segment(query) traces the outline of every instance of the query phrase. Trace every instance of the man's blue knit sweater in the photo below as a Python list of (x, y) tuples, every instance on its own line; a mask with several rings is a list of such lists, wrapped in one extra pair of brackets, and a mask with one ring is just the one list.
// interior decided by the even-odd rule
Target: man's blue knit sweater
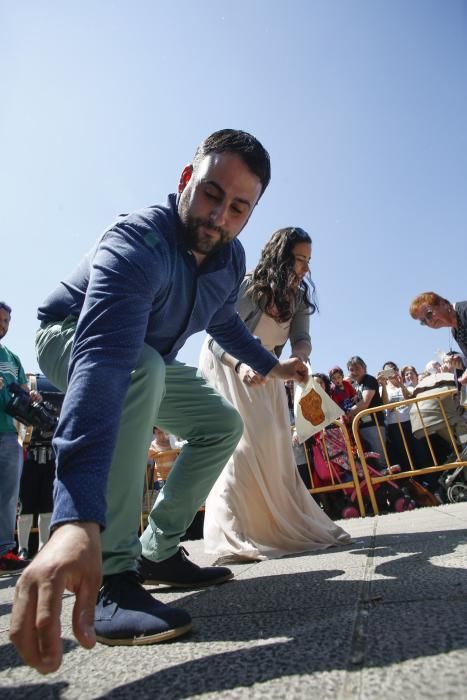
[(235, 311), (238, 289), (245, 273), (245, 255), (239, 240), (232, 241), (198, 267), (185, 242), (183, 228), (177, 212), (177, 197), (170, 194), (167, 206), (153, 206), (120, 218), (104, 234), (67, 280), (63, 281), (38, 310), (38, 319), (44, 324), (73, 316), (78, 319), (69, 368), (69, 383), (54, 443), (57, 467), (52, 525), (74, 520), (93, 521), (105, 526), (105, 488), (131, 371), (135, 368), (143, 343), (155, 348), (167, 363), (172, 363), (188, 337), (204, 329), (227, 351), (265, 376), (278, 362), (250, 333)]

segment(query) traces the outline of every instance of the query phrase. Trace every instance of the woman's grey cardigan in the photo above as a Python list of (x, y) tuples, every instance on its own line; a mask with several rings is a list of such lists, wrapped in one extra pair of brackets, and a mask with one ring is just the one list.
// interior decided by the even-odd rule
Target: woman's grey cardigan
[[(309, 347), (309, 353), (311, 353), (311, 341), (309, 330), (310, 307), (305, 303), (303, 290), (299, 288), (296, 295), (295, 304), (290, 326), (289, 335), (290, 343), (292, 347), (299, 341), (305, 341)], [(253, 335), (254, 331), (262, 315), (263, 311), (250, 295), (245, 294), (251, 280), (251, 275), (246, 275), (240, 287), (238, 300), (236, 306), (238, 314)], [(209, 343), (209, 347), (215, 356), (221, 359), (224, 351), (212, 338)], [(279, 345), (274, 348), (274, 355), (279, 358), (283, 349), (284, 345)]]

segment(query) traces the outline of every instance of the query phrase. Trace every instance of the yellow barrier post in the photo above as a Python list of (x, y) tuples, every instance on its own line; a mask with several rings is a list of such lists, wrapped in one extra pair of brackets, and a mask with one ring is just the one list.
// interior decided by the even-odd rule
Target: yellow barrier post
[[(430, 390), (430, 395), (422, 394), (413, 398), (380, 406), (370, 409), (365, 409), (356, 415), (352, 424), (352, 429), (364, 475), (372, 508), (375, 514), (380, 514), (376, 499), (374, 485), (389, 481), (397, 481), (415, 476), (455, 469), (461, 466), (467, 466), (467, 460), (462, 460), (457, 444), (457, 439), (448, 418), (443, 402), (457, 394), (457, 389), (444, 388), (436, 392)], [(404, 435), (402, 434), (404, 445), (409, 461), (409, 468), (399, 473), (389, 473), (376, 476), (371, 475), (366, 461), (365, 454), (359, 432), (360, 423), (363, 417), (387, 410), (392, 410), (405, 405), (415, 405), (420, 422), (421, 428), (426, 439), (433, 462), (431, 466), (415, 468), (411, 453)], [(456, 457), (455, 462), (449, 462), (440, 466), (437, 461), (430, 437), (431, 433), (441, 432), (441, 428), (434, 430), (431, 426), (427, 426), (419, 405), (425, 401), (436, 401), (443, 419), (443, 436), (449, 436), (452, 451)], [(378, 429), (380, 441), (388, 472), (390, 472), (389, 460), (380, 429)], [(403, 432), (399, 421), (399, 429)]]

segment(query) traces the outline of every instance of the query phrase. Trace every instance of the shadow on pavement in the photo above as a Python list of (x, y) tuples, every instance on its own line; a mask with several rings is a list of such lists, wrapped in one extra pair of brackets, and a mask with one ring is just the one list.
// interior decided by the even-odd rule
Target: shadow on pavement
[(68, 688), (69, 684), (62, 682), (57, 682), (55, 683), (49, 683), (27, 684), (17, 686), (14, 688), (8, 688), (2, 687), (0, 688), (2, 700), (37, 700), (37, 698), (55, 700), (61, 697), (62, 692)]
[[(21, 659), (13, 645), (10, 643), (8, 644), (0, 645), (0, 672), (10, 668), (19, 667), (24, 665)], [(78, 646), (77, 642), (69, 639), (63, 639), (63, 653), (67, 654)], [(3, 700), (3, 688), (0, 687), (0, 696)]]
[[(405, 660), (432, 656), (467, 647), (467, 585), (464, 554), (446, 559), (460, 545), (467, 544), (467, 534), (462, 531), (364, 536), (345, 549), (346, 565), (354, 557), (365, 557), (366, 573), (363, 578), (361, 567), (346, 566), (346, 570), (315, 570), (286, 574), (246, 577), (203, 592), (194, 592), (177, 600), (175, 604), (188, 610), (193, 615), (195, 632), (191, 637), (176, 644), (193, 644), (193, 659), (164, 668), (135, 681), (121, 685), (99, 697), (114, 700), (132, 697), (154, 700), (155, 694), (167, 700), (179, 700), (205, 693), (217, 693), (281, 678), (281, 691), (288, 677), (341, 670), (389, 666)], [(20, 664), (13, 649), (9, 644), (0, 649), (0, 669)], [(39, 697), (58, 697), (66, 684), (50, 684), (50, 693)], [(16, 686), (16, 697), (27, 698), (30, 689), (40, 686)], [(152, 649), (159, 663), (164, 657), (164, 644)], [(222, 650), (222, 642), (238, 645), (237, 649)], [(163, 587), (151, 591), (164, 600)], [(395, 559), (378, 563), (378, 558), (389, 556)], [(308, 555), (311, 567), (314, 557)]]
[[(257, 640), (256, 646), (210, 655), (161, 670), (135, 682), (119, 686), (104, 696), (112, 700), (135, 696), (140, 700), (153, 698), (155, 693), (163, 694), (165, 700), (179, 700), (203, 693), (220, 693), (231, 689), (291, 676), (365, 667), (384, 667), (403, 661), (467, 648), (467, 580), (465, 568), (452, 566), (456, 559), (450, 558), (449, 567), (430, 562), (431, 558), (454, 553), (458, 546), (467, 543), (466, 532), (438, 532), (389, 535), (362, 538), (360, 549), (347, 548), (348, 554), (370, 556), (371, 575), (364, 580), (341, 579), (341, 571), (318, 571), (238, 580), (217, 588), (215, 594), (176, 601), (193, 613), (196, 630), (195, 639), (201, 643)], [(394, 560), (377, 564), (378, 556), (396, 556)]]

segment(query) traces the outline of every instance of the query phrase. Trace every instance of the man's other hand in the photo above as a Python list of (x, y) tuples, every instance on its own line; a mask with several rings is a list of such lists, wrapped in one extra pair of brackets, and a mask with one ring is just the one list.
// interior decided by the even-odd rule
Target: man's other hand
[(22, 574), (16, 586), (10, 629), (10, 639), (17, 649), (24, 662), (44, 674), (57, 670), (61, 664), (63, 650), (60, 636), (61, 632), (60, 619), (63, 593), (66, 589), (76, 595), (73, 610), (73, 631), (76, 638), (83, 647), (90, 648), (95, 645), (94, 618), (95, 605), (102, 576), (100, 529), (98, 523), (84, 522), (74, 522), (61, 525), (53, 533), (50, 539)]

